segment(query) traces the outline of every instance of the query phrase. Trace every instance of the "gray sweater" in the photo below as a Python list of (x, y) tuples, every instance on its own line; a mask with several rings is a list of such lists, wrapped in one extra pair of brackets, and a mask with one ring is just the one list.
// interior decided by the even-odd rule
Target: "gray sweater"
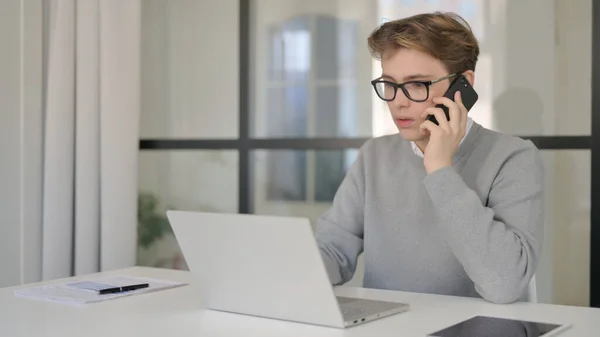
[(363, 251), (365, 264), (363, 287), (460, 296), (481, 297), (491, 302), (508, 303), (518, 300), (524, 292), (537, 267), (543, 240), (543, 168), (539, 151), (531, 142), (494, 132), (474, 123), (455, 155), (453, 167), (447, 167), (427, 175), (421, 158), (414, 153), (409, 142), (396, 135), (384, 136), (367, 141), (338, 189), (331, 208), (320, 217), (317, 224), (316, 238), (331, 281), (333, 285), (343, 284), (352, 278), (356, 268), (357, 258)]

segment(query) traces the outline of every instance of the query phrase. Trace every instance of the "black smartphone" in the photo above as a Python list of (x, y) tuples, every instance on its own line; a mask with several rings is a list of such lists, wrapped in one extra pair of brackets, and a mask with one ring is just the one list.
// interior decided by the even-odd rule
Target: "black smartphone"
[[(460, 91), (463, 105), (464, 105), (468, 112), (472, 107), (478, 100), (478, 95), (474, 89), (463, 75), (458, 75), (454, 81), (451, 84), (449, 88), (446, 92), (444, 96), (454, 101), (454, 97), (456, 92)], [(444, 112), (446, 116), (447, 120), (450, 120), (449, 111), (447, 107), (442, 104), (438, 104), (435, 108), (441, 108)], [(437, 125), (440, 125), (434, 115), (430, 115), (428, 119)]]

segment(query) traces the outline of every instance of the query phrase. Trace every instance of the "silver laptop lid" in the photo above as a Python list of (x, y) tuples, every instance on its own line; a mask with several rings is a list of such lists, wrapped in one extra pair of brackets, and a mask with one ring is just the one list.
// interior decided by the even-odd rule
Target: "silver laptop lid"
[(338, 327), (342, 327), (344, 322), (324, 266), (308, 219), (284, 217), (235, 214), (224, 214), (177, 211), (168, 211), (167, 215), (190, 271), (198, 281), (203, 303), (210, 309), (308, 323)]

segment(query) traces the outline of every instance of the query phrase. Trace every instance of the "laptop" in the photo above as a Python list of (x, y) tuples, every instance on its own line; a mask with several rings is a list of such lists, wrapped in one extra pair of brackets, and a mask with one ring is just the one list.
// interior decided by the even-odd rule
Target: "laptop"
[(333, 290), (316, 242), (312, 228), (308, 219), (287, 217), (178, 211), (168, 211), (167, 216), (189, 269), (197, 281), (205, 308), (213, 310), (339, 328), (350, 327), (409, 310), (409, 304), (344, 297), (336, 297)]

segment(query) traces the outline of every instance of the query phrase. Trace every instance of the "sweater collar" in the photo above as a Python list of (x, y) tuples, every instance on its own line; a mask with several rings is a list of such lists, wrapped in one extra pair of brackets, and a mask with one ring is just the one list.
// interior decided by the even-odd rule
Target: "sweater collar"
[[(473, 122), (473, 120), (469, 117), (468, 116), (467, 122), (466, 131), (465, 135), (461, 141), (459, 146), (462, 145), (463, 142), (469, 133), (471, 128), (472, 128)], [(418, 156), (422, 158), (424, 157), (424, 155), (422, 151), (419, 148), (414, 141), (411, 141), (411, 146), (414, 153)]]
[[(454, 156), (453, 161), (455, 163), (457, 162), (467, 154), (470, 152), (473, 146), (477, 141), (480, 136), (480, 132), (482, 128), (479, 124), (473, 121), (470, 129), (463, 138), (459, 147), (459, 148)], [(419, 167), (423, 167), (423, 157), (413, 152), (414, 148), (411, 148), (412, 142), (404, 142), (406, 149), (414, 153), (408, 157), (412, 158), (409, 160)]]

